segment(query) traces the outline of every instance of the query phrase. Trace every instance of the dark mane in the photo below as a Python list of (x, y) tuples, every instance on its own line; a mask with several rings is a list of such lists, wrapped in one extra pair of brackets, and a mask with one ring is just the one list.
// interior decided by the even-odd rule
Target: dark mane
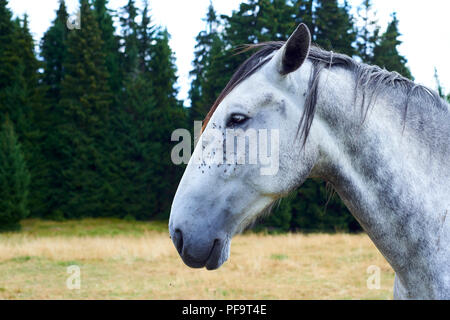
[[(310, 77), (308, 94), (306, 98), (304, 111), (299, 123), (298, 131), (303, 138), (303, 145), (306, 141), (315, 113), (318, 91), (319, 78), (321, 71), (325, 68), (341, 67), (352, 72), (355, 78), (355, 102), (356, 104), (357, 94), (361, 89), (362, 94), (361, 115), (363, 124), (371, 105), (374, 105), (378, 95), (384, 90), (390, 88), (397, 88), (404, 91), (406, 97), (404, 105), (404, 109), (403, 120), (406, 121), (408, 106), (411, 97), (416, 96), (422, 99), (427, 99), (426, 103), (433, 103), (437, 108), (448, 110), (447, 104), (439, 97), (437, 93), (421, 85), (417, 84), (395, 72), (390, 72), (377, 66), (368, 65), (363, 63), (359, 63), (347, 55), (326, 51), (316, 46), (312, 46), (310, 50), (308, 58), (313, 63), (313, 69)], [(218, 106), (229, 93), (239, 84), (248, 78), (271, 60), (273, 54), (283, 46), (284, 42), (278, 41), (276, 42), (267, 42), (259, 44), (247, 45), (245, 51), (253, 49), (259, 49), (238, 68), (211, 108), (204, 121), (202, 132)]]

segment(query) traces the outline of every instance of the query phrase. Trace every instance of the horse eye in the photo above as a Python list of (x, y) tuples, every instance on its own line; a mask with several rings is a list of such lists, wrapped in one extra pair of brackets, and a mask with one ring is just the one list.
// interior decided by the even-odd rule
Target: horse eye
[(237, 125), (243, 124), (245, 122), (249, 119), (248, 117), (242, 114), (232, 114), (229, 118), (226, 125), (228, 127), (233, 127)]

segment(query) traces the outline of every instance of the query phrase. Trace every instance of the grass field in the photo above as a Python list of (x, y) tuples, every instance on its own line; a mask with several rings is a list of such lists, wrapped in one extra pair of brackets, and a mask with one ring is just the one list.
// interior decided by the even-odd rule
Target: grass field
[[(184, 265), (170, 240), (165, 223), (130, 222), (111, 219), (86, 219), (78, 221), (56, 222), (33, 220), (24, 220), (22, 232), (0, 234), (0, 299), (391, 299), (394, 274), (391, 268), (366, 235), (328, 234), (302, 234), (268, 235), (249, 233), (235, 237), (232, 242), (230, 259), (219, 270), (191, 269)], [(68, 289), (66, 284), (69, 274), (66, 269), (73, 264), (80, 267), (81, 289)], [(367, 268), (372, 265), (378, 266), (381, 271), (380, 289), (367, 289), (368, 276)]]

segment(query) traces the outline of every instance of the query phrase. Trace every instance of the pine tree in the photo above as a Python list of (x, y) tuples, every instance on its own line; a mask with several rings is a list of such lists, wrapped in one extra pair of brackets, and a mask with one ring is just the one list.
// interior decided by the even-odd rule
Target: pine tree
[[(117, 217), (131, 217), (142, 220), (150, 218), (157, 210), (157, 195), (153, 187), (153, 167), (159, 160), (159, 155), (152, 152), (151, 134), (155, 125), (152, 113), (157, 105), (153, 96), (152, 73), (150, 63), (153, 55), (154, 27), (151, 23), (148, 4), (145, 4), (140, 25), (135, 24), (134, 20), (126, 22), (123, 39), (129, 39), (123, 42), (123, 52), (138, 52), (132, 63), (135, 67), (128, 68), (126, 65), (122, 65), (124, 78), (123, 89), (118, 107), (111, 120), (111, 153), (114, 159), (112, 189), (114, 200), (112, 210)], [(130, 3), (127, 10), (131, 10), (133, 16), (136, 8)], [(132, 30), (128, 30), (126, 26), (131, 26)], [(129, 13), (124, 13), (129, 17)]]
[(124, 101), (125, 86), (130, 83), (126, 73), (123, 69), (123, 56), (120, 49), (121, 43), (121, 37), (116, 34), (116, 30), (113, 23), (113, 12), (107, 8), (108, 4), (108, 0), (93, 0), (93, 8), (98, 25), (101, 32), (102, 48), (102, 52), (105, 57), (105, 65), (109, 76), (108, 81), (110, 91), (112, 95), (112, 101), (108, 108), (109, 112), (107, 123), (105, 123), (103, 134), (104, 138), (98, 148), (101, 148), (103, 154), (107, 156), (107, 160), (103, 164), (103, 192), (102, 197), (103, 211), (109, 215), (123, 217), (126, 213), (123, 201), (123, 197), (129, 194), (127, 189), (129, 186), (122, 178), (124, 172), (122, 154), (123, 149), (127, 149), (125, 144), (118, 144), (123, 126), (123, 106), (132, 104), (134, 102)]
[(352, 17), (349, 12), (350, 10), (349, 6), (345, 0), (343, 7), (339, 5), (337, 0), (317, 0), (316, 4), (314, 24), (316, 29), (314, 33), (315, 35), (314, 40), (318, 45), (327, 50), (331, 50), (351, 56), (355, 55), (355, 50), (352, 45), (356, 39), (356, 33)]
[[(221, 62), (215, 65), (223, 70), (220, 77), (214, 80), (219, 84), (223, 84), (222, 89), (242, 62), (243, 62), (254, 52), (250, 51), (236, 55), (239, 49), (244, 45), (276, 40), (287, 40), (290, 35), (295, 28), (295, 19), (296, 7), (290, 2), (275, 0), (251, 0), (240, 4), (239, 10), (235, 11), (229, 16), (221, 16), (225, 25), (222, 38), (224, 50), (223, 57), (221, 56), (214, 59)], [(219, 76), (219, 71), (214, 73)]]
[(408, 78), (413, 79), (412, 75), (409, 69), (406, 65), (407, 61), (406, 58), (399, 54), (397, 47), (402, 43), (399, 39), (401, 35), (398, 29), (398, 20), (395, 13), (392, 16), (392, 20), (389, 24), (385, 33), (381, 35), (379, 42), (375, 47), (373, 51), (373, 58), (371, 62), (372, 64), (377, 65), (390, 71), (395, 71)]
[(153, 95), (156, 105), (152, 113), (152, 122), (159, 125), (154, 125), (150, 136), (151, 152), (155, 155), (159, 155), (158, 161), (153, 164), (153, 192), (158, 196), (156, 200), (157, 210), (154, 214), (159, 218), (167, 218), (170, 210), (170, 204), (176, 191), (177, 183), (181, 177), (182, 173), (182, 168), (173, 164), (171, 160), (169, 151), (173, 145), (170, 140), (171, 134), (176, 128), (184, 128), (186, 125), (186, 113), (181, 102), (176, 99), (177, 93), (176, 83), (177, 79), (175, 62), (172, 51), (169, 45), (170, 34), (164, 29), (159, 31), (156, 35), (152, 58), (149, 64), (152, 75)]
[(156, 125), (152, 115), (156, 106), (152, 87), (149, 83), (149, 74), (140, 73), (131, 81), (126, 83), (122, 97), (122, 104), (113, 120), (114, 134), (114, 150), (110, 153), (113, 157), (115, 166), (112, 171), (115, 178), (112, 182), (112, 191), (114, 195), (114, 200), (110, 205), (115, 216), (122, 217), (126, 216), (141, 220), (147, 220), (157, 212), (157, 199), (158, 195), (154, 187), (154, 168), (158, 163), (160, 154), (155, 153), (152, 147), (152, 133)]
[(30, 198), (33, 208), (39, 207), (38, 195), (40, 191), (34, 188), (42, 185), (40, 177), (43, 162), (41, 158), (39, 143), (41, 135), (36, 124), (36, 113), (40, 113), (42, 100), (41, 91), (38, 87), (39, 79), (38, 69), (40, 65), (35, 55), (34, 42), (30, 33), (27, 14), (22, 18), (16, 18), (13, 22), (11, 13), (7, 7), (7, 1), (0, 1), (0, 40), (2, 44), (0, 48), (0, 121), (4, 122), (4, 116), (8, 115), (15, 127), (17, 138), (22, 146), (25, 159), (32, 167), (33, 181), (33, 192)]
[(177, 101), (176, 97), (178, 93), (176, 87), (175, 87), (177, 79), (176, 74), (176, 68), (173, 54), (169, 44), (169, 40), (170, 36), (166, 28), (158, 32), (155, 38), (155, 44), (153, 48), (152, 58), (149, 64), (152, 75), (152, 83), (155, 88), (155, 98), (163, 108), (170, 106), (174, 107), (178, 105), (179, 107), (179, 101)]
[(331, 191), (327, 190), (326, 185), (322, 180), (314, 179), (308, 179), (297, 192), (295, 200), (292, 203), (292, 213), (291, 230), (297, 230), (305, 232), (315, 232), (319, 231), (326, 232), (356, 232), (362, 230), (359, 224), (350, 213), (338, 196)]
[[(52, 25), (45, 33), (41, 41), (40, 48), (41, 48), (40, 53), (44, 62), (43, 83), (48, 87), (47, 90), (48, 104), (53, 105), (59, 101), (61, 89), (61, 83), (64, 76), (63, 64), (67, 51), (67, 44), (66, 44), (68, 32), (66, 25), (68, 14), (64, 0), (60, 0), (59, 8), (56, 13), (56, 17)], [(50, 105), (50, 114), (52, 109)]]
[(0, 231), (20, 229), (20, 221), (29, 215), (28, 200), (30, 177), (22, 151), (21, 146), (15, 133), (13, 124), (7, 117), (1, 128), (0, 133)]
[(230, 73), (229, 64), (230, 66), (230, 59), (234, 59), (225, 50), (225, 44), (219, 34), (217, 34), (212, 37), (211, 49), (207, 58), (209, 61), (203, 73), (204, 73), (202, 80), (202, 90), (201, 95), (192, 107), (194, 112), (192, 116), (198, 115), (196, 118), (192, 118), (191, 124), (192, 126), (194, 120), (203, 120), (216, 99), (227, 83), (230, 78), (225, 76)]
[(358, 55), (364, 63), (370, 63), (373, 58), (373, 51), (378, 41), (380, 27), (378, 25), (375, 16), (377, 15), (373, 11), (373, 5), (371, 0), (364, 0), (362, 4), (358, 8), (358, 15), (362, 23), (362, 27), (358, 31), (358, 35), (356, 44)]
[(301, 23), (305, 23), (308, 27), (311, 34), (312, 39), (315, 39), (315, 34), (316, 30), (314, 12), (315, 0), (294, 0), (294, 7), (295, 13), (294, 20), (297, 26)]
[(101, 31), (101, 37), (103, 45), (102, 50), (106, 57), (105, 64), (109, 74), (109, 85), (113, 93), (119, 92), (122, 82), (120, 71), (119, 38), (115, 34), (115, 29), (112, 15), (107, 7), (108, 0), (94, 0), (93, 3), (94, 10), (98, 25)]
[(145, 73), (150, 71), (149, 63), (152, 57), (153, 39), (154, 41), (156, 30), (156, 26), (152, 24), (152, 20), (149, 13), (150, 9), (149, 8), (148, 1), (144, 0), (144, 8), (142, 12), (142, 16), (141, 23), (137, 26), (138, 50), (138, 67), (141, 73)]
[(16, 27), (12, 20), (12, 13), (7, 7), (7, 0), (0, 0), (0, 44), (1, 42), (0, 51), (0, 111), (4, 112), (6, 108), (6, 104), (10, 101), (6, 101), (7, 88), (11, 87), (17, 80), (17, 67), (20, 61), (19, 57), (15, 53), (15, 43)]
[(251, 0), (246, 3), (241, 3), (238, 11), (234, 11), (231, 16), (222, 16), (226, 22), (225, 34), (225, 38), (232, 48), (244, 44), (249, 44), (267, 41), (286, 40), (295, 28), (295, 21), (293, 18), (296, 12), (296, 7), (289, 2), (282, 0)]
[(123, 72), (128, 76), (132, 76), (138, 73), (138, 65), (139, 63), (138, 58), (139, 54), (138, 41), (138, 25), (136, 20), (138, 13), (134, 0), (129, 0), (127, 4), (122, 9), (122, 16), (120, 17), (120, 21), (122, 30), (121, 45), (122, 50), (123, 48), (122, 68)]
[(25, 117), (26, 112), (23, 109), (23, 103), (26, 98), (23, 91), (25, 83), (23, 76), (24, 65), (22, 64), (21, 57), (16, 53), (21, 49), (16, 37), (20, 36), (20, 25), (17, 21), (13, 23), (11, 11), (7, 7), (7, 0), (0, 0), (0, 88), (0, 121), (4, 121), (4, 115), (9, 114), (12, 120), (19, 125), (19, 135), (23, 132), (22, 127), (26, 124)]
[(20, 57), (22, 61), (22, 72), (25, 83), (26, 88), (29, 93), (29, 97), (33, 98), (33, 94), (36, 90), (38, 84), (39, 76), (38, 70), (40, 65), (36, 57), (34, 46), (35, 46), (29, 27), (28, 16), (25, 14), (22, 20), (17, 19), (17, 32), (18, 30), (17, 40), (19, 44), (20, 51), (15, 53)]
[[(191, 101), (191, 107), (189, 111), (189, 125), (192, 126), (194, 121), (200, 121), (204, 119), (211, 106), (215, 99), (226, 84), (227, 79), (218, 82), (217, 78), (213, 81), (207, 81), (207, 75), (211, 76), (211, 71), (223, 64), (224, 54), (225, 49), (224, 44), (218, 31), (219, 24), (220, 24), (212, 3), (210, 3), (205, 21), (207, 27), (199, 33), (196, 38), (197, 43), (195, 47), (193, 69), (189, 74), (193, 79), (191, 83), (191, 87), (189, 93), (189, 97)], [(214, 88), (204, 88), (205, 85), (211, 85), (214, 83), (218, 87)]]
[[(42, 155), (42, 150), (45, 133), (41, 125), (41, 121), (45, 117), (44, 92), (40, 86), (40, 76), (39, 71), (41, 64), (37, 59), (35, 51), (35, 45), (29, 29), (27, 15), (24, 15), (23, 19), (17, 19), (16, 22), (18, 32), (16, 38), (19, 50), (15, 53), (20, 57), (21, 85), (20, 94), (16, 100), (20, 107), (16, 109), (12, 115), (17, 121), (17, 129), (19, 140), (22, 144), (26, 162), (28, 163), (30, 169), (31, 179), (31, 183), (29, 200), (31, 212), (35, 215), (41, 213), (45, 205), (45, 201), (47, 170), (47, 159)], [(22, 113), (18, 119), (15, 115), (19, 109)]]
[(105, 62), (105, 54), (102, 49), (101, 31), (87, 0), (81, 0), (80, 6), (81, 28), (70, 31), (67, 41), (67, 57), (63, 66), (66, 72), (62, 83), (60, 108), (63, 112), (61, 122), (57, 128), (60, 135), (59, 139), (61, 146), (58, 152), (60, 176), (58, 181), (61, 186), (60, 191), (55, 192), (59, 203), (58, 207), (66, 217), (96, 216), (109, 215), (104, 210), (104, 203), (108, 198), (103, 195), (110, 189), (106, 178), (108, 174), (108, 156), (105, 151), (103, 142), (106, 138), (109, 121), (109, 110), (112, 100), (112, 96), (108, 83), (109, 76)]
[[(61, 166), (63, 143), (60, 139), (60, 134), (57, 129), (63, 118), (63, 111), (60, 107), (62, 81), (65, 75), (64, 62), (67, 56), (67, 44), (68, 30), (66, 26), (68, 15), (64, 0), (60, 0), (56, 16), (51, 26), (44, 34), (40, 43), (40, 54), (43, 60), (43, 71), (42, 80), (40, 85), (46, 94), (44, 98), (40, 110), (35, 112), (35, 121), (41, 132), (41, 138), (37, 143), (40, 149), (39, 153), (42, 159), (37, 166), (40, 172), (39, 176), (42, 182), (40, 186), (32, 189), (32, 193), (36, 192), (40, 194), (40, 199), (39, 204), (34, 203), (31, 207), (31, 212), (33, 216), (49, 218), (62, 218), (62, 212), (58, 209), (61, 203), (61, 199), (64, 195), (62, 188)], [(32, 182), (35, 183), (35, 177)]]
[(158, 29), (152, 24), (147, 2), (145, 4), (139, 24), (135, 22), (138, 17), (133, 1), (129, 1), (123, 12), (122, 21), (122, 50), (124, 54), (122, 69), (125, 81), (117, 113), (112, 119), (112, 126), (115, 132), (114, 137), (117, 147), (113, 152), (115, 165), (112, 170), (115, 178), (111, 189), (116, 199), (113, 210), (120, 217), (131, 217), (142, 220), (156, 217), (167, 218), (170, 205), (177, 183), (181, 176), (181, 168), (174, 166), (170, 160), (171, 134), (174, 129), (185, 127), (185, 113), (181, 102), (177, 100), (176, 79), (176, 70), (173, 55), (169, 45), (169, 35), (167, 31)]
[(270, 231), (283, 232), (287, 232), (291, 230), (292, 210), (292, 197), (288, 197), (284, 199), (281, 199), (279, 203), (275, 205), (275, 206), (269, 216), (265, 217), (257, 228), (258, 229), (263, 228)]
[(13, 30), (14, 40), (13, 45), (16, 58), (15, 74), (9, 88), (5, 89), (4, 93), (7, 98), (4, 100), (5, 104), (10, 104), (10, 107), (4, 111), (10, 115), (12, 121), (16, 124), (16, 130), (20, 141), (27, 143), (28, 141), (27, 135), (30, 133), (33, 120), (33, 107), (36, 102), (38, 93), (37, 87), (38, 83), (38, 71), (39, 65), (34, 52), (34, 43), (28, 27), (28, 19), (26, 14), (22, 20), (18, 18), (14, 20), (14, 32)]

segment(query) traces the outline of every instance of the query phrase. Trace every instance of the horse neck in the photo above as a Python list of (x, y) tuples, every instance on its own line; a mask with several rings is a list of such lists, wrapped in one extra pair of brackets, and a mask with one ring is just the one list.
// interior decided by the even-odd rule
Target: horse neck
[[(323, 70), (320, 80), (316, 113), (311, 131), (311, 139), (316, 141), (319, 147), (319, 159), (312, 171), (312, 176), (321, 177), (332, 184), (349, 209), (365, 230), (378, 248), (395, 270), (407, 297), (412, 297), (414, 290), (420, 297), (442, 296), (442, 288), (446, 287), (446, 294), (450, 295), (448, 263), (450, 240), (450, 211), (450, 168), (448, 163), (449, 147), (441, 152), (433, 152), (433, 144), (427, 144), (429, 139), (421, 138), (419, 132), (406, 124), (403, 128), (403, 115), (395, 102), (404, 98), (405, 93), (399, 91), (395, 96), (380, 95), (361, 126), (361, 107), (362, 95), (358, 94), (355, 105), (354, 93), (355, 81), (353, 74), (343, 69)], [(421, 283), (417, 281), (418, 277), (426, 280)], [(431, 285), (429, 279), (436, 279)]]

